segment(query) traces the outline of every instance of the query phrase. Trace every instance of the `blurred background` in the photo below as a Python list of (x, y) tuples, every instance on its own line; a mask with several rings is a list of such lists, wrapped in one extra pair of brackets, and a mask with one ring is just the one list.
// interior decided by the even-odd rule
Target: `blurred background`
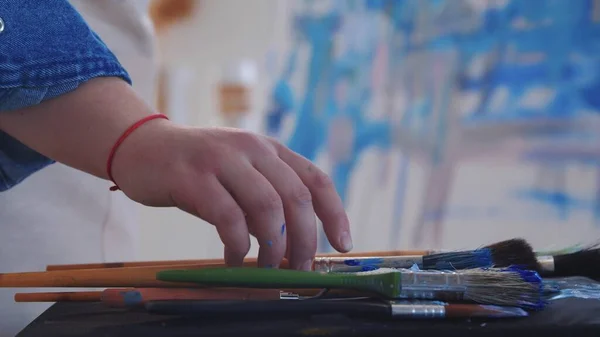
[[(331, 175), (350, 215), (355, 251), (421, 248), (444, 249), (467, 249), (514, 237), (524, 237), (538, 250), (590, 243), (600, 237), (600, 140), (600, 1), (590, 0), (166, 0), (149, 2), (149, 12), (155, 28), (158, 60), (157, 105), (176, 122), (196, 126), (231, 126), (271, 135), (319, 165)], [(138, 259), (162, 259), (222, 257), (222, 245), (213, 227), (176, 209), (143, 208)], [(325, 253), (332, 248), (321, 238), (318, 250)]]

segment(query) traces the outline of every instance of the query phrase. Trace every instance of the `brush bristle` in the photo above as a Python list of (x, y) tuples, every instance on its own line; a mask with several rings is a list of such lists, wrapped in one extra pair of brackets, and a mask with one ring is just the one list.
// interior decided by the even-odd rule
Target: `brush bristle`
[(545, 304), (543, 299), (544, 287), (541, 277), (534, 271), (523, 270), (515, 268), (506, 268), (508, 269), (485, 270), (473, 270), (463, 275), (466, 287), (464, 298), (478, 303), (520, 307), (528, 309), (538, 310), (543, 308)]
[(567, 254), (554, 256), (554, 271), (553, 276), (582, 276), (600, 280), (600, 249), (589, 249)]
[(500, 305), (518, 307), (529, 309), (540, 309), (544, 307), (543, 297), (545, 290), (541, 277), (534, 271), (511, 267), (502, 269), (496, 268), (480, 268), (467, 270), (451, 271), (400, 269), (383, 268), (375, 270), (354, 273), (360, 275), (377, 276), (372, 285), (377, 285), (377, 292), (391, 298), (395, 298), (399, 295), (403, 298), (419, 299), (454, 300), (467, 300), (482, 304)]
[(526, 240), (519, 238), (506, 240), (487, 246), (491, 251), (492, 258), (494, 267), (504, 268), (505, 267), (517, 266), (522, 269), (539, 271), (541, 269), (533, 249), (529, 243)]
[(454, 270), (469, 269), (491, 267), (493, 264), (491, 250), (487, 248), (484, 248), (475, 250), (441, 253), (428, 255), (423, 257), (423, 269), (450, 270)]

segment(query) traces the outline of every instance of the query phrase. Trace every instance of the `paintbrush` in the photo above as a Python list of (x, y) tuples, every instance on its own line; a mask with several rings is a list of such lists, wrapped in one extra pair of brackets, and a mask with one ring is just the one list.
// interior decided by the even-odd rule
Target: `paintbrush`
[(389, 299), (432, 299), (448, 301), (471, 301), (476, 303), (534, 308), (541, 308), (544, 304), (542, 299), (543, 287), (542, 280), (536, 272), (521, 270), (516, 268), (498, 269), (476, 269), (456, 271), (427, 271), (403, 269), (389, 269), (383, 268), (367, 272), (345, 273), (325, 273), (276, 269), (242, 268), (210, 268), (190, 270), (168, 270), (157, 273), (157, 279), (166, 282), (196, 283), (202, 286), (260, 288), (313, 288), (346, 289), (374, 293)]
[(110, 288), (100, 291), (72, 292), (50, 292), (28, 293), (16, 293), (14, 297), (15, 302), (101, 302), (110, 307), (132, 307), (141, 306), (150, 301), (175, 300), (238, 300), (242, 301), (251, 300), (295, 299), (300, 297), (295, 294), (283, 292), (275, 289), (259, 289), (229, 288), (225, 289), (211, 288), (182, 288), (178, 289), (160, 288)]
[[(534, 270), (545, 276), (585, 276), (597, 279), (600, 278), (598, 269), (593, 267), (600, 264), (600, 253), (596, 244), (576, 251), (572, 248), (548, 256), (542, 255), (547, 253), (535, 252), (526, 240), (517, 238), (499, 242), (483, 247), (490, 250), (493, 267), (501, 267), (518, 266), (523, 269)], [(326, 256), (319, 256), (315, 259), (313, 269), (317, 271), (326, 271), (361, 270), (373, 267), (406, 267), (411, 261), (420, 264), (423, 258), (421, 269), (428, 269), (423, 265), (434, 266), (444, 269), (462, 269), (456, 261), (464, 252), (451, 252), (437, 253), (431, 250), (427, 251), (385, 251), (345, 254), (330, 254)], [(69, 270), (86, 269), (91, 267), (106, 268), (113, 268), (133, 266), (155, 266), (172, 267), (176, 265), (186, 265), (190, 268), (225, 266), (222, 259), (205, 260), (150, 261), (100, 264), (58, 265), (48, 266), (47, 270)], [(245, 262), (244, 266), (252, 267), (256, 266), (256, 259), (252, 258)], [(283, 260), (280, 268), (284, 269), (289, 268), (288, 260)], [(394, 259), (387, 258), (394, 255), (402, 257), (394, 266)], [(465, 264), (469, 264), (469, 258), (464, 258)], [(374, 258), (382, 259), (379, 264)], [(453, 254), (444, 256), (439, 254)], [(448, 263), (443, 262), (445, 258)]]
[[(156, 280), (155, 275), (158, 271), (169, 269), (191, 269), (221, 266), (223, 264), (209, 264), (207, 265), (180, 265), (137, 267), (130, 267), (95, 269), (67, 270), (61, 270), (42, 272), (10, 273), (0, 274), (0, 287), (98, 287), (102, 288), (109, 287), (187, 287), (196, 285), (187, 285), (167, 283)], [(492, 256), (498, 258), (504, 256), (505, 261), (515, 261), (509, 255), (517, 251), (514, 247), (503, 253), (501, 248), (512, 247), (512, 244), (496, 244), (496, 248), (491, 248)], [(515, 242), (515, 240), (509, 240), (505, 242)], [(524, 263), (516, 263), (520, 266)]]
[(600, 248), (598, 242), (587, 246), (579, 246), (577, 250), (571, 248), (558, 251), (553, 254), (543, 255), (534, 252), (530, 245), (524, 239), (513, 239), (504, 241), (488, 246), (491, 249), (494, 266), (502, 267), (513, 266), (518, 266), (523, 269), (535, 270), (543, 276), (548, 277), (556, 277), (583, 276), (595, 279), (600, 279)]
[[(319, 255), (314, 259), (313, 270), (320, 271), (329, 271), (344, 270), (353, 271), (365, 269), (372, 267), (386, 267), (409, 268), (414, 262), (422, 269), (459, 269), (483, 267), (491, 265), (498, 267), (507, 267), (511, 265), (519, 265), (526, 269), (539, 270), (535, 254), (532, 248), (525, 240), (517, 238), (503, 241), (474, 250), (441, 252), (432, 250), (412, 251), (380, 251), (345, 254), (331, 254)], [(120, 262), (100, 264), (83, 264), (51, 265), (47, 266), (47, 270), (67, 270), (113, 268), (151, 266), (191, 265), (195, 268), (206, 266), (226, 266), (223, 259), (203, 260), (148, 261), (134, 262)], [(257, 258), (248, 258), (244, 263), (243, 267), (257, 267)], [(289, 269), (289, 262), (284, 259), (280, 265), (280, 269)], [(487, 261), (488, 249), (491, 254), (491, 264)], [(381, 263), (377, 264), (376, 260), (368, 258), (379, 258)], [(388, 257), (398, 258), (397, 260)], [(351, 266), (347, 264), (355, 264)]]
[(226, 316), (231, 317), (266, 316), (271, 317), (279, 315), (288, 316), (330, 314), (334, 313), (351, 316), (379, 318), (404, 319), (462, 318), (504, 318), (525, 317), (529, 314), (521, 308), (473, 304), (452, 304), (430, 301), (387, 301), (368, 299), (320, 300), (280, 301), (196, 301), (192, 300), (174, 301), (153, 301), (146, 303), (145, 308), (149, 313), (164, 315), (199, 316), (205, 318)]
[[(161, 271), (179, 267), (189, 269), (189, 265), (166, 267), (162, 266), (152, 267), (127, 267), (111, 269), (91, 269), (12, 273), (0, 273), (0, 288), (50, 288), (54, 287), (61, 288), (112, 288), (116, 287), (123, 288), (203, 288), (196, 283), (168, 282), (157, 280), (156, 274)], [(323, 289), (317, 288), (310, 289), (305, 287), (301, 289), (279, 289), (284, 292), (310, 297), (319, 295)], [(359, 292), (340, 289), (335, 289), (328, 292), (328, 295), (340, 297), (374, 295), (370, 292)]]
[[(127, 262), (94, 263), (74, 264), (67, 264), (47, 265), (46, 271), (63, 270), (96, 269), (111, 268), (133, 267), (154, 266), (185, 265), (197, 265), (201, 264), (212, 265), (224, 265), (224, 259), (198, 259), (176, 260), (135, 261)], [(428, 255), (437, 252), (428, 250), (399, 250), (395, 251), (382, 251), (366, 252), (344, 253), (317, 254), (317, 257), (366, 257), (389, 256), (408, 256), (406, 255), (419, 256)], [(250, 257), (245, 259), (244, 266), (251, 267), (257, 266), (257, 257)], [(285, 268), (288, 264), (288, 260), (284, 259), (281, 268)]]
[(551, 256), (544, 256), (538, 257), (539, 263), (539, 271), (542, 276), (553, 277), (583, 276), (598, 280), (600, 279), (600, 248), (590, 248), (570, 253)]
[[(389, 256), (359, 257), (316, 257), (313, 262), (312, 270), (325, 272), (340, 271), (354, 271), (369, 270), (375, 267), (394, 268), (409, 268), (416, 264), (421, 269), (467, 269), (485, 267), (489, 267), (493, 266), (491, 250), (487, 248), (473, 250), (424, 255)], [(198, 263), (186, 262), (180, 265), (187, 265), (191, 268), (196, 268), (220, 266), (225, 266), (225, 262), (209, 262)], [(62, 270), (86, 270), (87, 266), (82, 269), (77, 269), (71, 265), (66, 266), (52, 267), (48, 267), (51, 271)], [(124, 265), (131, 265), (119, 263), (120, 264), (105, 264), (100, 267), (106, 269), (115, 268), (128, 268)], [(244, 261), (243, 267), (257, 267), (256, 260)], [(289, 262), (284, 259), (278, 268), (289, 269)], [(149, 267), (161, 266), (166, 267), (173, 265), (169, 263), (155, 265), (148, 263)]]
[(452, 252), (426, 255), (422, 256), (396, 256), (362, 257), (351, 258), (339, 257), (316, 257), (313, 263), (313, 270), (321, 272), (347, 272), (366, 271), (381, 268), (390, 268), (405, 269), (413, 267), (415, 264), (419, 269), (426, 270), (456, 270), (489, 267), (493, 266), (491, 249), (484, 248), (479, 250)]

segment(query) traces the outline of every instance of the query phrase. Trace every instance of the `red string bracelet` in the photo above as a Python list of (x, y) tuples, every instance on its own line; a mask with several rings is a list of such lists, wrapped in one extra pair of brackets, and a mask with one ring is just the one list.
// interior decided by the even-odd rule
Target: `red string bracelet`
[(112, 164), (116, 151), (126, 138), (138, 128), (147, 122), (152, 120), (161, 118), (165, 119), (169, 119), (166, 115), (162, 114), (154, 114), (146, 117), (142, 119), (135, 123), (126, 130), (119, 138), (113, 146), (108, 157), (107, 164), (107, 173), (109, 178), (115, 185), (110, 188), (111, 191), (115, 191), (120, 189), (114, 180), (112, 174)]

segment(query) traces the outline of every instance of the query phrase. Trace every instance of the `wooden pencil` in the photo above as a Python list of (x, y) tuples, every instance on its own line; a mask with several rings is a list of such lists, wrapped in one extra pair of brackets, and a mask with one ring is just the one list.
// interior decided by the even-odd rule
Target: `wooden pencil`
[[(47, 271), (67, 270), (93, 269), (119, 268), (126, 267), (164, 266), (181, 265), (224, 265), (224, 259), (188, 259), (186, 260), (170, 260), (140, 261), (122, 262), (100, 263), (70, 264), (48, 265), (46, 268)], [(341, 253), (321, 254), (316, 255), (319, 257), (361, 257), (390, 256), (405, 256), (412, 255), (419, 256), (431, 254), (434, 251), (426, 250), (398, 250), (394, 251), (382, 251), (362, 252), (339, 254)], [(257, 266), (257, 258), (252, 257), (244, 261), (244, 266)], [(288, 268), (289, 262), (284, 259), (280, 268)]]

